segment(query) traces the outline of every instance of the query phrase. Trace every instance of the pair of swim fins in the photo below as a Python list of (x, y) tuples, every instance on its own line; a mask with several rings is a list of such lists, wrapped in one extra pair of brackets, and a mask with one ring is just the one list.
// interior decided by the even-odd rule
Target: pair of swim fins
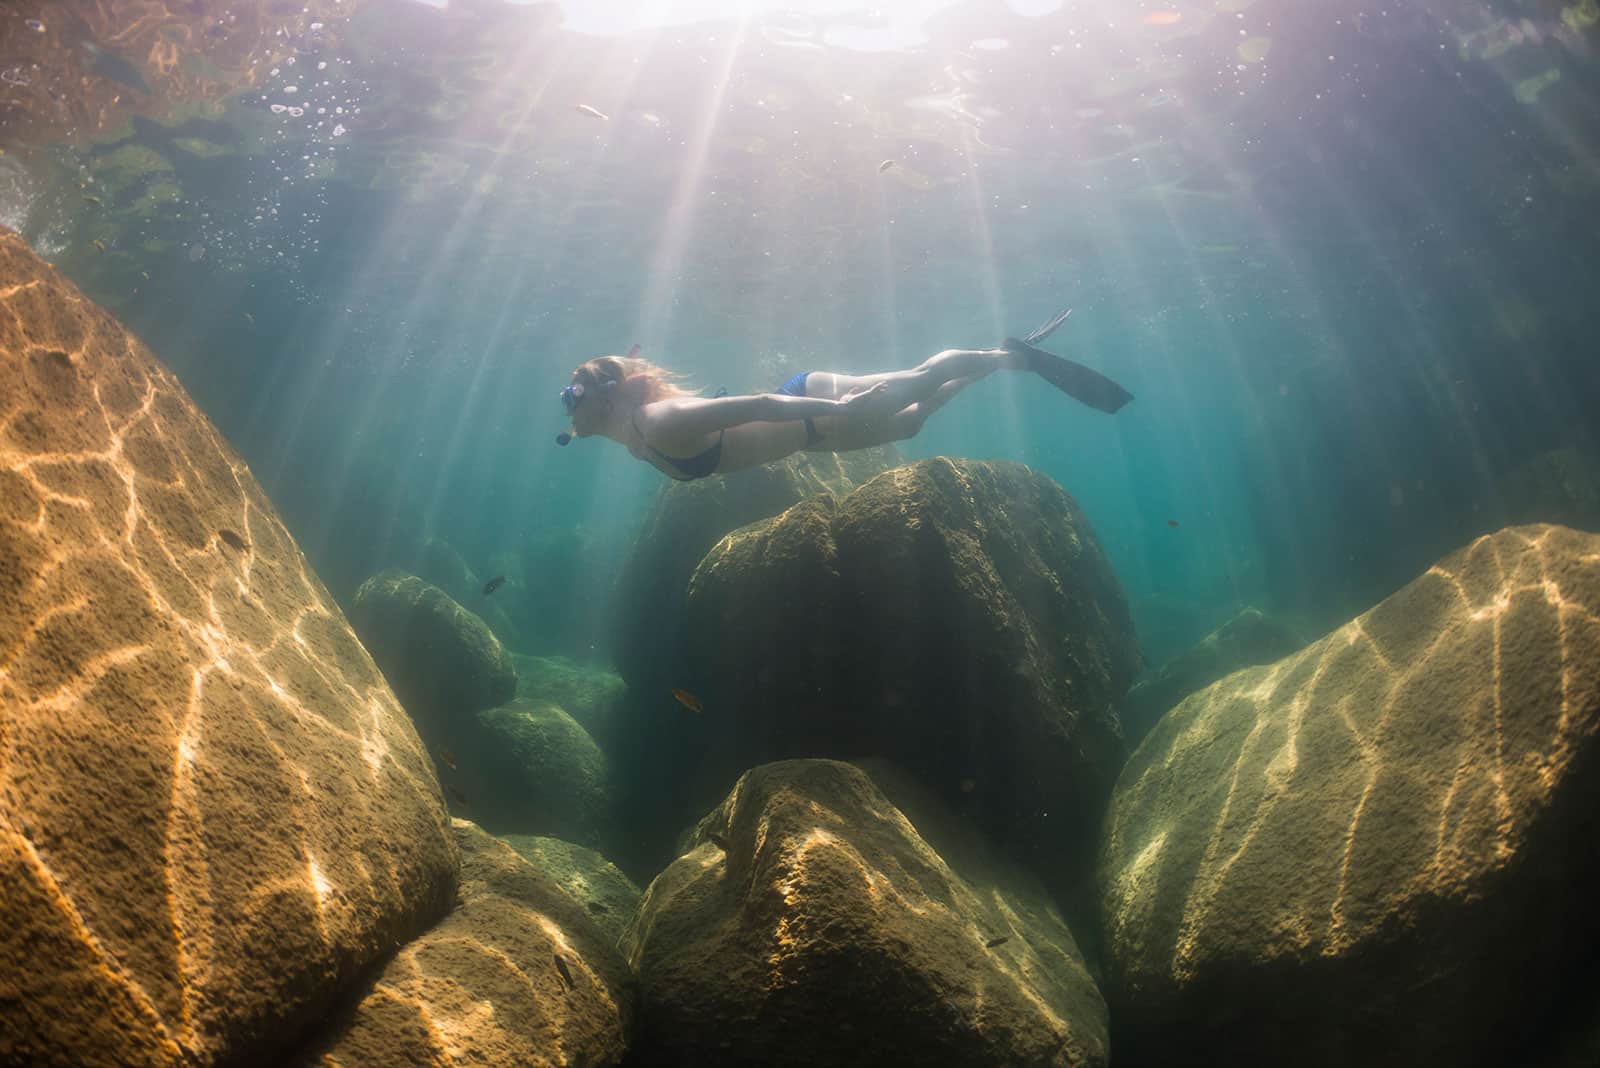
[(1113, 414), (1133, 399), (1133, 395), (1108, 377), (1088, 367), (1037, 348), (1034, 343), (1044, 340), (1062, 324), (1072, 312), (1066, 309), (1021, 339), (1007, 337), (1002, 346), (1006, 351), (1023, 356), (1029, 369), (1080, 402), (1101, 411)]

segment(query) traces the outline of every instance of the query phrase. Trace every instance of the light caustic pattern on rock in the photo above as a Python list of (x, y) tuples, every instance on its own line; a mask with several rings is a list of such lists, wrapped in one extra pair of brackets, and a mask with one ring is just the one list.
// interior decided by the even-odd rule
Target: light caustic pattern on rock
[(1110, 936), (1131, 954), (1131, 972), (1187, 979), (1208, 956), (1233, 954), (1248, 940), (1253, 953), (1299, 957), (1341, 954), (1423, 899), (1465, 899), (1484, 876), (1517, 863), (1538, 820), (1550, 809), (1579, 750), (1600, 727), (1600, 538), (1557, 527), (1518, 527), (1480, 538), (1368, 613), (1277, 665), (1238, 672), (1185, 701), (1158, 725), (1125, 770), (1114, 801), (1103, 872)]
[(455, 829), (462, 856), (459, 901), (449, 916), (398, 952), (323, 1045), (305, 1062), (327, 1068), (406, 1064), (453, 1065), (515, 1065), (537, 1068), (576, 1064), (614, 1064), (623, 1056), (632, 1009), (626, 990), (628, 971), (609, 935), (588, 916), (583, 901), (569, 896), (549, 872), (535, 867), (508, 846), (465, 821), (456, 820)]
[(207, 1060), (280, 1042), (308, 1004), (333, 995), (329, 981), (362, 965), (446, 907), (455, 858), (437, 784), (409, 721), (246, 469), (150, 353), (9, 234), (0, 234), (0, 881), (8, 888), (0, 907), (0, 1026), (3, 1055), (52, 1055), (84, 1063), (87, 1047), (109, 1062)]

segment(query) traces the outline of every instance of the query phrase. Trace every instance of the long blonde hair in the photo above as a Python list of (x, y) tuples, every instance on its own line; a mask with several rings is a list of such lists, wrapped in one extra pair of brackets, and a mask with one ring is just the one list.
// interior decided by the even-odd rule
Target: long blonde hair
[(582, 378), (595, 385), (615, 382), (631, 396), (636, 396), (639, 403), (644, 404), (674, 397), (692, 395), (695, 391), (676, 384), (683, 376), (636, 355), (623, 356), (607, 355), (592, 359), (580, 365), (573, 373), (574, 382)]

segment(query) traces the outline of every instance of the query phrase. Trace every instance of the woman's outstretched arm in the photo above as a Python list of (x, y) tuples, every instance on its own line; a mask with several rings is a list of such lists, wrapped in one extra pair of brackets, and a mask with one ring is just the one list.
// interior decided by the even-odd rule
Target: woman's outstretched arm
[(751, 422), (779, 422), (840, 415), (863, 407), (882, 390), (874, 388), (837, 400), (770, 393), (712, 398), (678, 398), (650, 403), (639, 410), (640, 414), (652, 433), (663, 435), (696, 435), (727, 429)]

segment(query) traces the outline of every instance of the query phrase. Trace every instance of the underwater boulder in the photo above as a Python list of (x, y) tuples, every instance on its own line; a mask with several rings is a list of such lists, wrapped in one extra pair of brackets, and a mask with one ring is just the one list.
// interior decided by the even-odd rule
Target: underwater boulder
[(658, 694), (677, 684), (674, 673), (683, 655), (682, 617), (689, 578), (705, 553), (731, 530), (777, 515), (805, 498), (824, 493), (842, 495), (902, 461), (892, 446), (845, 453), (801, 453), (772, 464), (689, 482), (673, 482), (663, 487), (617, 577), (614, 601), (613, 645), (618, 671), (634, 692)]
[(475, 821), (497, 834), (551, 835), (588, 846), (600, 845), (608, 829), (613, 805), (608, 761), (588, 732), (561, 708), (548, 702), (517, 699), (505, 705), (477, 713), (470, 724), (459, 722), (450, 727), (442, 739), (455, 766), (440, 773), (452, 791), (453, 807), (469, 810)]
[(623, 947), (640, 983), (638, 1050), (672, 1064), (781, 1066), (918, 1064), (1102, 1066), (1107, 1063), (1106, 1008), (1070, 933), (1037, 881), (973, 848), (948, 862), (918, 830), (925, 825), (956, 838), (950, 815), (924, 798), (915, 826), (860, 767), (828, 760), (799, 760), (761, 766), (742, 776), (726, 799), (699, 824), (692, 848), (653, 880)]
[(423, 734), (431, 742), (447, 735), (452, 722), (508, 701), (516, 691), (516, 670), (508, 652), (484, 621), (434, 585), (400, 571), (386, 570), (365, 581), (358, 590), (349, 617), (364, 646), (368, 649)]
[(812, 498), (775, 518), (734, 531), (707, 554), (690, 581), (684, 683), (703, 699), (696, 774), (723, 789), (739, 770), (770, 759), (804, 756), (880, 756), (897, 762), (1032, 864), (1056, 887), (1090, 877), (1101, 815), (1124, 755), (1115, 709), (1140, 663), (1125, 597), (1079, 507), (1057, 484), (1020, 464), (935, 458), (900, 467), (871, 480), (842, 499)]
[(615, 944), (619, 942), (637, 912), (643, 892), (605, 857), (594, 850), (555, 837), (505, 834), (502, 839), (528, 861), (559, 884), (574, 900), (581, 903), (594, 921)]
[(1560, 1028), (1566, 996), (1593, 989), (1591, 959), (1600, 924), (1600, 849), (1600, 538), (1557, 526), (1514, 527), (1475, 540), (1360, 617), (1283, 661), (1240, 671), (1185, 700), (1158, 722), (1121, 774), (1108, 818), (1101, 872), (1107, 983), (1122, 1064), (1491, 1065), (1534, 1062), (1536, 1045)]
[(1239, 669), (1274, 662), (1301, 648), (1306, 643), (1288, 626), (1254, 608), (1246, 608), (1194, 646), (1163, 665), (1157, 672), (1133, 686), (1121, 703), (1121, 720), (1128, 747), (1133, 749), (1162, 715), (1177, 705), (1182, 698)]
[(516, 695), (520, 699), (549, 702), (559, 706), (583, 726), (602, 748), (609, 750), (620, 727), (619, 714), (627, 689), (619, 675), (607, 670), (586, 666), (563, 657), (532, 657), (512, 654), (518, 677)]
[(410, 721), (246, 466), (152, 353), (11, 234), (0, 230), (0, 811), (0, 1063), (193, 1065), (268, 1062), (327, 1009), (354, 976), (449, 909), (458, 860), (436, 779)]
[(298, 1063), (346, 1068), (389, 1068), (396, 1065), (483, 1066), (497, 1068), (619, 1064), (627, 1048), (633, 1000), (628, 969), (607, 929), (591, 916), (583, 897), (573, 897), (557, 877), (468, 821), (456, 819), (454, 826), (462, 858), (459, 896), (454, 910), (434, 927), (401, 948), (355, 1002), (333, 1018)]
[(475, 572), (455, 548), (442, 538), (430, 535), (417, 551), (412, 572), (425, 581), (437, 586), (458, 603), (465, 606), (482, 620), (501, 641), (516, 649), (525, 649), (525, 639), (519, 626), (508, 613), (503, 602), (511, 589), (485, 592), (486, 581)]

